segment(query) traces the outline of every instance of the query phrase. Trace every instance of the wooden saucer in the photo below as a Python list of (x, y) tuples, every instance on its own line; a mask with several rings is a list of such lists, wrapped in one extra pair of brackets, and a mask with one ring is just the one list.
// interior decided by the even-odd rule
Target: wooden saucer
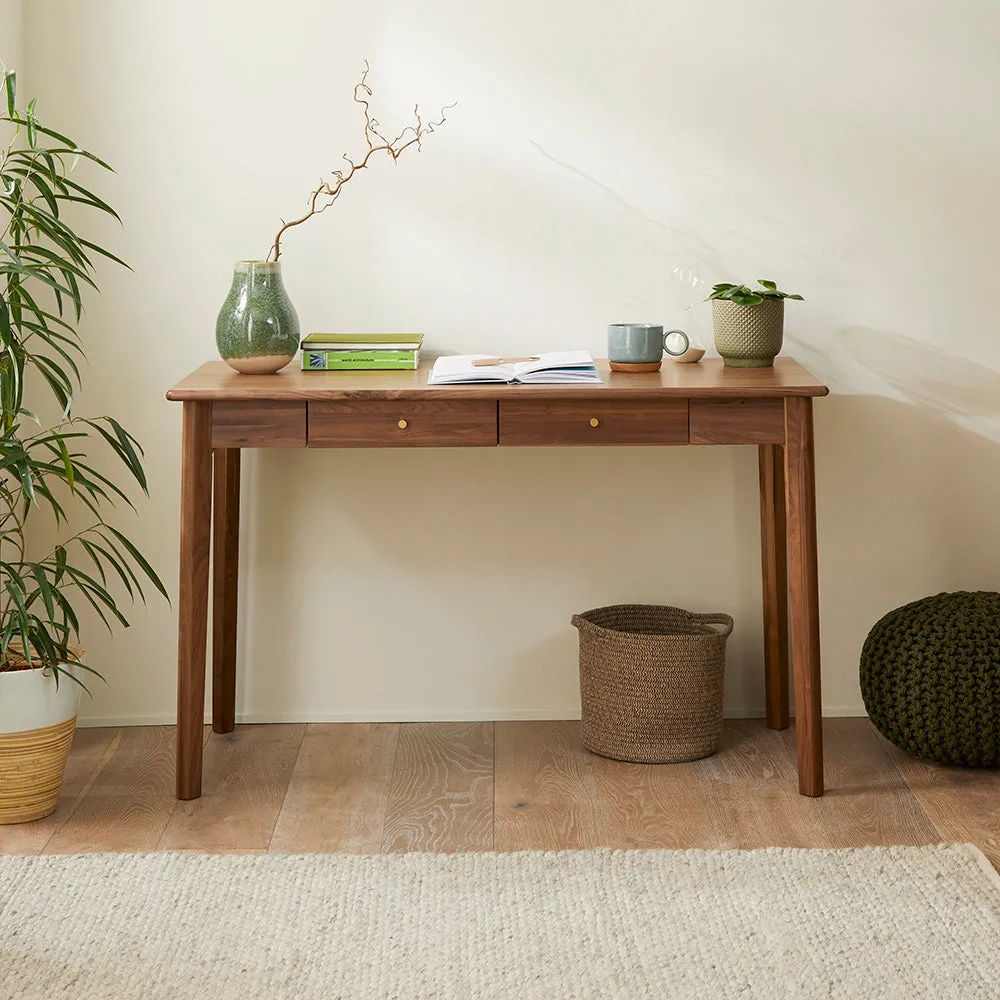
[(662, 362), (660, 361), (645, 363), (628, 363), (609, 361), (609, 365), (612, 371), (628, 373), (646, 373), (660, 371)]

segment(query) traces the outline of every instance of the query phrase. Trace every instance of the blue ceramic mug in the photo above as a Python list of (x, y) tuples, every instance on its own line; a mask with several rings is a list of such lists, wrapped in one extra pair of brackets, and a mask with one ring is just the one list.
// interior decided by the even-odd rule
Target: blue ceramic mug
[(630, 323), (609, 324), (608, 331), (608, 358), (612, 368), (623, 366), (627, 371), (632, 366), (641, 365), (647, 370), (655, 370), (651, 366), (659, 369), (664, 351), (674, 357), (684, 354), (690, 343), (687, 334), (683, 331), (675, 329), (664, 332), (662, 325)]

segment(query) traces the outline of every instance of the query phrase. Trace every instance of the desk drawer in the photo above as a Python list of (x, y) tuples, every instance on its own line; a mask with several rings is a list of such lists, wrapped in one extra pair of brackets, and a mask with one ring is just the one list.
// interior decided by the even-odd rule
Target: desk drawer
[(308, 442), (310, 447), (398, 447), (497, 446), (497, 403), (491, 400), (459, 401), (368, 401), (354, 402), (348, 401), (310, 401), (308, 405)]
[(638, 400), (581, 399), (549, 401), (514, 400), (500, 402), (499, 444), (510, 446), (565, 445), (651, 445), (688, 444), (688, 404), (686, 399)]
[(784, 444), (784, 402), (782, 398), (737, 398), (728, 399), (705, 400), (693, 399), (690, 405), (690, 440), (692, 444)]
[(306, 443), (306, 402), (264, 400), (255, 402), (247, 401), (215, 401), (212, 405), (212, 426), (211, 443), (213, 448), (255, 448), (304, 447)]

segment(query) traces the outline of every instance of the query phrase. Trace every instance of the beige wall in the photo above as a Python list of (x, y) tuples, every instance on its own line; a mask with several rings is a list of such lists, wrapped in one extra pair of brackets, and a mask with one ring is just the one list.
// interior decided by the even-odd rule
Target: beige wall
[[(152, 496), (130, 528), (174, 588), (176, 576), (179, 408), (163, 401), (163, 390), (214, 353), (213, 326), (235, 259), (264, 255), (279, 217), (298, 211), (311, 184), (361, 137), (349, 95), (363, 57), (371, 58), (379, 118), (396, 124), (415, 98), (429, 108), (459, 98), (452, 121), (417, 154), (360, 175), (331, 212), (288, 237), (282, 261), (304, 329), (423, 330), (434, 349), (520, 352), (581, 345), (601, 354), (607, 322), (625, 319), (688, 323), (669, 287), (672, 266), (697, 267), (708, 280), (773, 276), (808, 299), (789, 308), (790, 349), (830, 383), (837, 394), (816, 404), (825, 710), (858, 714), (857, 655), (869, 626), (890, 607), (940, 589), (997, 587), (1000, 543), (1000, 347), (992, 299), (1000, 224), (995, 5), (843, 2), (834, 8), (796, 2), (571, 3), (566, 0), (375, 2), (362, 5), (179, 0), (170, 4), (52, 1), (27, 8), (27, 52), (42, 114), (112, 161), (119, 173), (99, 183), (126, 220), (124, 230), (100, 229), (135, 269), (103, 273), (104, 296), (91, 301), (84, 329), (92, 360), (81, 408), (118, 414), (147, 446)], [(388, 719), (568, 716), (578, 712), (571, 612), (610, 602), (660, 601), (735, 615), (726, 701), (732, 715), (762, 710), (756, 467), (752, 450), (722, 449), (259, 453), (246, 460), (239, 712), (244, 719)], [(83, 711), (89, 720), (170, 720), (175, 699), (173, 612), (155, 602), (123, 636), (86, 638), (110, 682)], [(699, 307), (694, 328), (707, 332), (708, 307)]]
[(10, 69), (20, 72), (22, 68), (23, 50), (23, 16), (21, 0), (0, 0), (0, 61)]

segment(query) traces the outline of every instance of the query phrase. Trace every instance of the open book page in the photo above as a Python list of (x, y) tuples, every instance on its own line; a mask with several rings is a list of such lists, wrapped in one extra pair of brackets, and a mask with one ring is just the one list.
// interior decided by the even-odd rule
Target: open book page
[(539, 354), (539, 360), (514, 364), (515, 380), (524, 384), (581, 383), (601, 382), (592, 355), (587, 351), (563, 351)]
[(444, 356), (437, 358), (427, 384), (449, 384), (478, 382), (533, 383), (592, 383), (601, 381), (590, 353), (586, 351), (567, 351), (540, 354), (538, 360), (486, 366), (474, 366), (473, 361), (481, 359), (488, 359), (493, 356), (481, 354)]
[(473, 361), (495, 357), (487, 354), (439, 356), (435, 361), (431, 374), (428, 379), (428, 384), (440, 384), (478, 382), (511, 382), (515, 376), (515, 364), (484, 366), (474, 366)]

